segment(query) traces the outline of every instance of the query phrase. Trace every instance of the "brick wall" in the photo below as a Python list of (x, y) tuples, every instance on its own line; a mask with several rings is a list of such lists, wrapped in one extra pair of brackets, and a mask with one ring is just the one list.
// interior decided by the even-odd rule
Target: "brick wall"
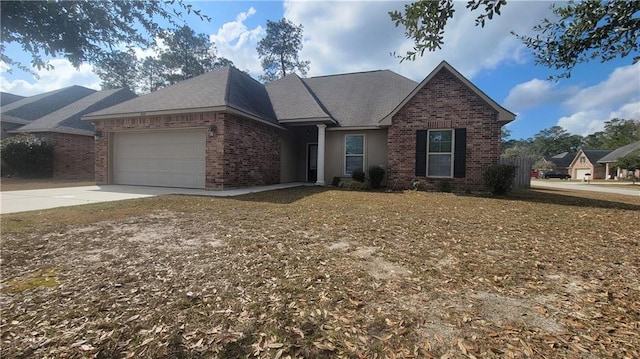
[(53, 166), (54, 174), (54, 178), (65, 179), (84, 179), (93, 180), (95, 155), (94, 148), (94, 138), (92, 136), (58, 133), (46, 133), (45, 136), (53, 141), (54, 147), (54, 161)]
[(235, 187), (276, 184), (280, 182), (280, 161), (281, 141), (280, 130), (271, 126), (252, 120), (227, 115), (228, 119), (225, 121), (224, 136), (224, 187)]
[(216, 128), (215, 135), (206, 137), (206, 165), (205, 184), (207, 188), (215, 189), (279, 183), (280, 165), (280, 139), (278, 130), (268, 125), (219, 112), (204, 112), (184, 114), (122, 118), (96, 121), (96, 131), (102, 132), (102, 136), (96, 143), (95, 179), (97, 183), (105, 184), (110, 183), (109, 174), (109, 145), (110, 137), (114, 131), (154, 129), (207, 128), (214, 124)]
[(488, 165), (498, 163), (500, 155), (501, 125), (497, 122), (498, 112), (494, 109), (450, 72), (446, 69), (442, 69), (393, 117), (388, 133), (388, 185), (397, 188), (409, 188), (413, 180), (422, 180), (435, 187), (441, 178), (415, 177), (416, 137), (416, 130), (467, 128), (466, 157), (466, 178), (452, 178), (453, 191), (478, 190), (482, 188), (482, 170)]

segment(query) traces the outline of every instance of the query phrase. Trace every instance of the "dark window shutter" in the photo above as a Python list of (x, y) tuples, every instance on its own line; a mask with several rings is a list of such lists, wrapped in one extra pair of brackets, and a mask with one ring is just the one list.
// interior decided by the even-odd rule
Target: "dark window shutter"
[(455, 138), (454, 161), (454, 178), (464, 178), (466, 174), (466, 132), (467, 134), (466, 128), (456, 128), (455, 131)]
[(426, 166), (427, 134), (427, 130), (417, 130), (416, 135), (416, 154), (415, 175), (422, 177), (426, 176)]

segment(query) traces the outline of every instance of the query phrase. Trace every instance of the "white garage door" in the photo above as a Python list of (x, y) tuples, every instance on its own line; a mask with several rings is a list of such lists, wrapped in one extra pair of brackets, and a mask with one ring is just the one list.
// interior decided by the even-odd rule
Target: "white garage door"
[[(590, 174), (592, 170), (588, 169), (576, 169), (576, 178), (574, 179), (581, 180), (587, 179), (586, 176), (586, 174)], [(592, 179), (592, 176), (591, 178), (588, 179)]]
[(119, 184), (195, 188), (205, 188), (205, 167), (206, 157), (205, 152), (206, 134), (205, 130), (173, 130), (168, 131), (124, 132), (114, 134), (113, 147), (113, 169), (114, 183)]

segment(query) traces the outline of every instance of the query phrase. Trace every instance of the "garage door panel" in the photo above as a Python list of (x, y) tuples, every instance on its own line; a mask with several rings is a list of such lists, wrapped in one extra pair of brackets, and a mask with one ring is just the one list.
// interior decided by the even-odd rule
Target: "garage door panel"
[(118, 184), (146, 185), (157, 186), (197, 188), (205, 188), (205, 168), (206, 156), (205, 152), (206, 132), (202, 130), (176, 130), (170, 131), (124, 132), (115, 134), (113, 145), (113, 168), (114, 182)]
[(591, 173), (591, 170), (587, 168), (588, 169), (576, 169), (576, 180), (583, 180), (587, 179), (586, 176), (586, 175)]

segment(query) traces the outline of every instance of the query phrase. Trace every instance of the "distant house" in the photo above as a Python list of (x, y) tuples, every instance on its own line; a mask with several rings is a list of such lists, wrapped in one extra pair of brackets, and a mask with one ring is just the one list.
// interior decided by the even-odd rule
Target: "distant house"
[[(627, 173), (626, 169), (612, 166), (615, 162), (621, 158), (626, 156), (635, 151), (640, 151), (640, 141), (635, 142), (619, 148), (611, 152), (605, 156), (601, 158), (598, 162), (600, 164), (604, 164), (606, 169), (605, 171), (607, 175), (605, 179), (619, 179), (627, 177)], [(640, 169), (637, 169), (635, 175), (636, 177), (640, 177)]]
[[(82, 115), (112, 106), (137, 96), (128, 89), (121, 89), (97, 91), (78, 86), (72, 87), (46, 94), (26, 98), (21, 100), (22, 104), (7, 112), (10, 121), (16, 122), (23, 121), (27, 123), (6, 132), (6, 136), (22, 133), (28, 133), (51, 140), (54, 146), (54, 162), (53, 166), (55, 178), (94, 179), (95, 161), (94, 127), (91, 122), (81, 121)], [(6, 114), (3, 110), (3, 122)], [(69, 102), (63, 106), (59, 104)]]
[(10, 136), (9, 132), (14, 130), (74, 102), (95, 92), (96, 91), (80, 86), (72, 86), (33, 96), (26, 97), (2, 106), (0, 110), (0, 127), (1, 135), (3, 139)]
[(570, 174), (569, 173), (570, 166), (572, 162), (576, 155), (575, 153), (571, 152), (564, 152), (553, 156), (545, 157), (544, 156), (543, 160), (548, 163), (552, 164), (554, 168), (554, 172), (566, 174)]
[(605, 165), (597, 162), (603, 158), (603, 157), (612, 152), (612, 150), (595, 150), (581, 149), (574, 158), (570, 165), (570, 174), (572, 179), (581, 180), (605, 179), (606, 169)]
[(407, 189), (416, 179), (435, 185), (443, 181), (450, 181), (454, 190), (478, 189), (482, 187), (482, 169), (499, 162), (501, 128), (516, 116), (496, 103), (446, 62), (442, 62), (420, 84), (388, 70), (304, 78), (292, 74), (265, 86), (232, 66), (221, 68), (83, 117), (94, 123), (99, 137), (96, 142), (96, 182), (102, 183), (219, 189), (302, 181), (326, 184), (336, 177), (348, 180), (355, 171), (367, 171), (370, 166), (377, 165), (386, 168), (388, 186)]

